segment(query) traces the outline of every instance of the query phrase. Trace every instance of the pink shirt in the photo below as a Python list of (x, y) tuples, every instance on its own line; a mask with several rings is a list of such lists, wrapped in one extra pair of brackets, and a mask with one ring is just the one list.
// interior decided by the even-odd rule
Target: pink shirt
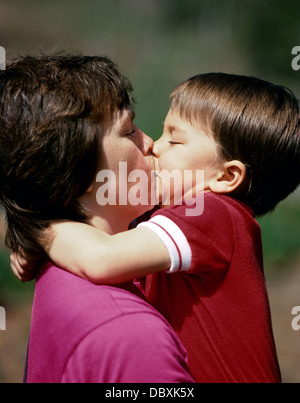
[(27, 383), (189, 383), (194, 382), (188, 370), (186, 353), (175, 333), (164, 318), (142, 298), (136, 294), (140, 293), (132, 283), (122, 288), (96, 285), (55, 267), (49, 265), (42, 270), (37, 279), (33, 306), (28, 357)]

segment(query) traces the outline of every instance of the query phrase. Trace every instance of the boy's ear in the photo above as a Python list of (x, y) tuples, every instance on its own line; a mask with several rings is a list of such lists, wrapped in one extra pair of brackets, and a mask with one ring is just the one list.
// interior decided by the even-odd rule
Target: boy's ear
[(246, 177), (246, 168), (244, 164), (240, 161), (236, 160), (234, 160), (224, 163), (223, 168), (219, 175), (210, 183), (210, 191), (217, 193), (231, 193), (238, 189), (239, 187), (244, 181)]

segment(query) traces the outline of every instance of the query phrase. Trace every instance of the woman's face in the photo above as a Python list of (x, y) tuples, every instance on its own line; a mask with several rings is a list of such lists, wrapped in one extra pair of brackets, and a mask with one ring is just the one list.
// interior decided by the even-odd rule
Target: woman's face
[[(108, 191), (114, 192), (111, 199), (113, 202), (115, 195), (116, 205), (112, 206), (115, 213), (119, 213), (129, 215), (135, 218), (151, 208), (149, 197), (147, 201), (148, 205), (135, 204), (128, 198), (128, 194), (136, 192), (138, 185), (141, 193), (151, 195), (151, 170), (154, 170), (154, 159), (152, 155), (153, 140), (140, 130), (134, 123), (134, 113), (127, 109), (118, 112), (112, 125), (108, 127), (103, 136), (101, 142), (101, 153), (100, 157), (101, 165), (98, 170), (103, 173), (108, 171), (115, 181), (112, 180)], [(142, 173), (140, 180), (132, 181), (128, 175)], [(99, 195), (101, 190), (100, 187), (105, 185), (104, 181), (99, 185), (99, 175), (96, 185)]]
[(148, 173), (153, 169), (153, 158), (152, 154), (153, 140), (140, 130), (134, 123), (135, 114), (126, 109), (118, 112), (113, 124), (106, 131), (102, 139), (101, 169), (107, 169), (119, 173), (119, 162), (126, 162), (128, 173), (134, 170), (142, 170)]

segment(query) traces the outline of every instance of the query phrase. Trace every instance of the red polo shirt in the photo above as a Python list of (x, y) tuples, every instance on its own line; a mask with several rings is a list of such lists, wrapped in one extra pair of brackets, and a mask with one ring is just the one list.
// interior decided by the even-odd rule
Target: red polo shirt
[(148, 276), (146, 282), (146, 295), (150, 301), (168, 320), (179, 336), (188, 352), (190, 369), (197, 382), (249, 382), (270, 383), (281, 382), (280, 373), (273, 336), (268, 298), (264, 278), (260, 227), (255, 219), (251, 210), (244, 204), (227, 196), (205, 193), (203, 214), (199, 216), (186, 216), (186, 205), (175, 206), (157, 211), (148, 222), (139, 225), (145, 225), (157, 233), (168, 248), (172, 262), (171, 273), (161, 273)]

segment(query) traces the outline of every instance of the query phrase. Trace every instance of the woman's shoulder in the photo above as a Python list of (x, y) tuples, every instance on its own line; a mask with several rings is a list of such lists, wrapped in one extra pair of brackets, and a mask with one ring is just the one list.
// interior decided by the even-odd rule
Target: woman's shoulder
[(101, 285), (97, 285), (57, 267), (50, 263), (46, 263), (42, 268), (36, 280), (34, 304), (35, 309), (46, 311), (50, 321), (55, 317), (56, 322), (59, 320), (66, 323), (72, 320), (72, 316), (75, 317), (82, 316), (81, 320), (94, 325), (95, 321), (102, 322), (106, 322), (122, 315), (136, 315), (140, 313), (144, 316), (159, 316), (159, 320), (165, 320), (147, 301), (145, 297), (137, 287), (132, 283), (121, 284), (117, 286)]

